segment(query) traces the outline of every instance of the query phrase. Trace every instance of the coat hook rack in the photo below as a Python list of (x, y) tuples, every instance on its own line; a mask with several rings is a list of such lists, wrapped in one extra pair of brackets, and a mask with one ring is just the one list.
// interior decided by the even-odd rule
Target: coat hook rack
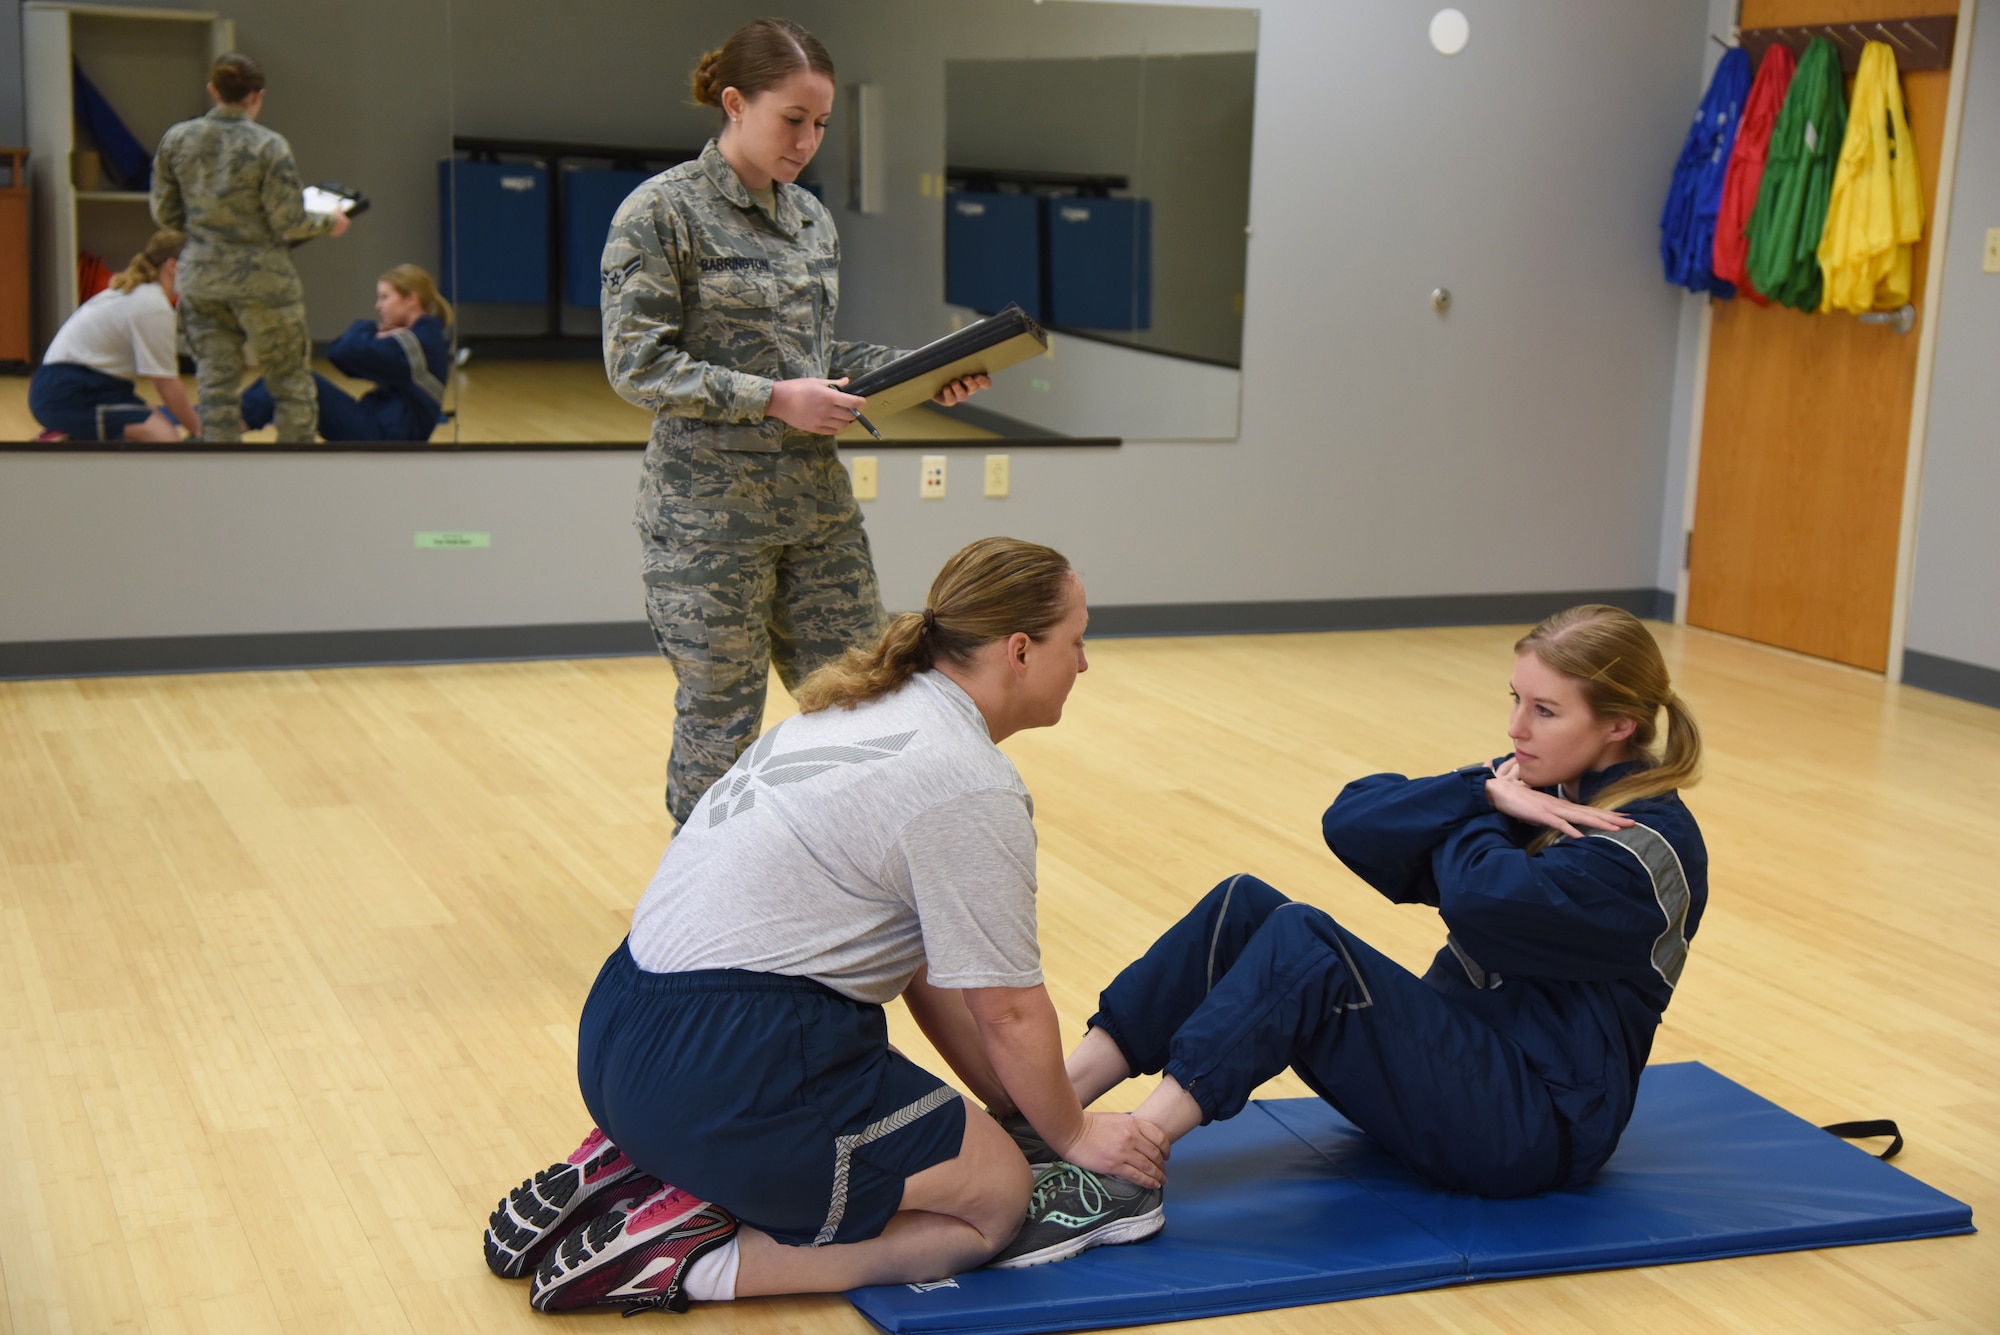
[(1755, 61), (1773, 44), (1784, 44), (1799, 55), (1810, 40), (1822, 36), (1833, 43), (1840, 55), (1842, 69), (1851, 75), (1858, 67), (1860, 53), (1868, 40), (1888, 40), (1899, 49), (1897, 63), (1902, 72), (1949, 69), (1958, 24), (1955, 14), (1909, 19), (1857, 20), (1838, 27), (1833, 25), (1779, 26), (1741, 30), (1740, 45)]
[(1876, 22), (1873, 26), (1887, 39), (1906, 53), (1913, 54), (1911, 47), (1880, 22)]

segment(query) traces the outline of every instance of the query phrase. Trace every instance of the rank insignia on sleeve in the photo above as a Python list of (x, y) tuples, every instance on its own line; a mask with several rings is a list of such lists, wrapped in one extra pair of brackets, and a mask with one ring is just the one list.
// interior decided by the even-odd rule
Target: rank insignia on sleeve
[(641, 267), (643, 257), (635, 256), (620, 266), (603, 271), (603, 283), (605, 291), (609, 294), (615, 295), (620, 291), (624, 283)]

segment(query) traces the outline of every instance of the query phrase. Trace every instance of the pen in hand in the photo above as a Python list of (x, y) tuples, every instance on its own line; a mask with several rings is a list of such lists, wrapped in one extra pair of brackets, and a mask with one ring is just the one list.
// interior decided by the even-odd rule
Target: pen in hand
[[(884, 439), (880, 432), (859, 409), (850, 409), (852, 419), (866, 430), (873, 437), (878, 440)], [(838, 389), (845, 381), (840, 382), (829, 382), (830, 387)]]

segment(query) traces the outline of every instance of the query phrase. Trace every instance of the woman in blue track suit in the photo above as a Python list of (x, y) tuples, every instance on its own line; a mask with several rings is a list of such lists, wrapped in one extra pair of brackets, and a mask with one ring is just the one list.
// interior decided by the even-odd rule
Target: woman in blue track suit
[[(1437, 906), (1449, 936), (1421, 980), (1373, 949), (1328, 915), (1244, 874), (1225, 880), (1109, 987), (1067, 1069), (1085, 1105), (1131, 1074), (1165, 1072), (1136, 1115), (1176, 1138), (1208, 1120), (1236, 1115), (1258, 1085), (1289, 1066), (1334, 1107), (1418, 1174), (1445, 1188), (1504, 1198), (1585, 1182), (1609, 1159), (1632, 1112), (1640, 1074), (1706, 904), (1706, 855), (1698, 827), (1675, 790), (1695, 779), (1701, 743), (1692, 716), (1672, 690), (1656, 643), (1638, 620), (1615, 608), (1585, 605), (1549, 618), (1517, 644), (1509, 758), (1425, 779), (1378, 773), (1349, 784), (1323, 816), (1325, 840), (1343, 862), (1391, 901)], [(1663, 752), (1653, 748), (1660, 712), (1667, 718)]]
[[(389, 269), (377, 282), (377, 321), (357, 320), (328, 348), (328, 360), (345, 375), (375, 383), (375, 387), (357, 400), (325, 377), (315, 373), (319, 435), (328, 442), (389, 441), (426, 441), (443, 417), (443, 402), (451, 360), (449, 325), (452, 311), (426, 270), (410, 263)], [(261, 378), (242, 394), (241, 411), (247, 429), (258, 429), (275, 419), (275, 402)]]

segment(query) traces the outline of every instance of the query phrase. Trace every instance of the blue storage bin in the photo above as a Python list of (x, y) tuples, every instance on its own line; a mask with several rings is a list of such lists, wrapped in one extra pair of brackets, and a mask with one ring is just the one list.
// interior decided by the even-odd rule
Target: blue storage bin
[(564, 299), (566, 305), (595, 309), (600, 305), (602, 253), (614, 213), (636, 187), (657, 173), (640, 169), (566, 169), (562, 179), (563, 194), (561, 199)]
[(549, 202), (550, 178), (546, 165), (467, 162), (447, 159), (438, 165), (441, 239), (440, 286), (449, 300), (472, 303), (543, 304), (548, 298)]
[(988, 313), (997, 312), (1013, 301), (1037, 321), (1043, 318), (1042, 254), (1038, 200), (1031, 195), (952, 191), (946, 194), (946, 302)]
[(1121, 331), (1143, 330), (1150, 326), (1151, 264), (1150, 201), (1138, 199), (1065, 198), (1046, 200), (1050, 323), (1060, 326)]

